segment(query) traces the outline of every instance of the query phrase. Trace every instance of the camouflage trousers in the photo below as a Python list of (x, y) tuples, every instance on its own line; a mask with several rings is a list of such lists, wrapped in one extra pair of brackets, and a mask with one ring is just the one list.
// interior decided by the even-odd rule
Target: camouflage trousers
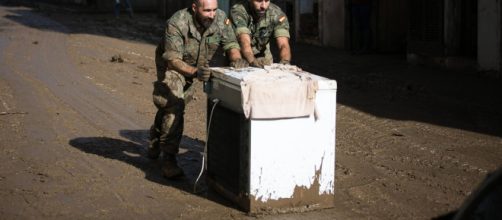
[(184, 123), (184, 112), (187, 101), (191, 100), (194, 91), (191, 79), (186, 78), (178, 72), (171, 70), (167, 70), (163, 62), (157, 62), (158, 80), (154, 82), (153, 97), (153, 103), (157, 108), (157, 112), (155, 116), (154, 122), (150, 129), (150, 141), (151, 147), (156, 148), (160, 147), (161, 151), (165, 154), (177, 154), (183, 133)]

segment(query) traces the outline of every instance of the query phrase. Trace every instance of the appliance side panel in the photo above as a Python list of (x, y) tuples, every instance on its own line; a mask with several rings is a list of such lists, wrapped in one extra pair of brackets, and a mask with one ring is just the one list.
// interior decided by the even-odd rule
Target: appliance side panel
[(336, 146), (336, 90), (319, 90), (316, 97), (316, 109), (318, 118), (315, 123), (315, 139), (318, 140), (318, 155), (322, 155), (322, 168), (319, 179), (320, 188), (319, 194), (325, 194), (334, 195), (335, 160)]

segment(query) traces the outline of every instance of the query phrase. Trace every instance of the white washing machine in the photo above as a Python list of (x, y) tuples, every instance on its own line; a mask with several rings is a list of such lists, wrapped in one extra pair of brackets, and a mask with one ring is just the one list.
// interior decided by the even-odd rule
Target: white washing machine
[(263, 74), (269, 70), (250, 67), (238, 70), (227, 68), (213, 68), (213, 77), (206, 88), (206, 92), (208, 96), (208, 123), (211, 118), (210, 128), (208, 132), (207, 179), (209, 186), (229, 199), (237, 203), (243, 210), (251, 213), (299, 211), (334, 207), (335, 168), (336, 91), (337, 87), (336, 81), (308, 73), (311, 78), (317, 81), (318, 89), (315, 95), (315, 114), (301, 117), (289, 117), (261, 119), (248, 118), (243, 114), (241, 82), (248, 76), (252, 74)]

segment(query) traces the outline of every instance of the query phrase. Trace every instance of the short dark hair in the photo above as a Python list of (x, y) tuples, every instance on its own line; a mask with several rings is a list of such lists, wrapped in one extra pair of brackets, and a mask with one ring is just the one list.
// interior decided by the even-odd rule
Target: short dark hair
[(201, 4), (201, 0), (193, 0), (193, 4), (197, 5), (195, 6), (200, 6)]

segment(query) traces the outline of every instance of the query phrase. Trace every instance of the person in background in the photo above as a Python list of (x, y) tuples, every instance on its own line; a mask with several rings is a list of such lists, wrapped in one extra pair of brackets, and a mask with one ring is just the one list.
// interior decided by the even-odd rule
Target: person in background
[(273, 58), (270, 49), (270, 43), (271, 39), (275, 39), (279, 50), (279, 63), (286, 64), (290, 64), (291, 58), (291, 51), (289, 43), (290, 36), (288, 19), (284, 12), (276, 5), (267, 0), (245, 0), (233, 5), (230, 11), (230, 17), (238, 40), (241, 47), (241, 52), (243, 56), (250, 64), (250, 66), (263, 68), (266, 65), (273, 63)]
[(237, 68), (247, 67), (248, 63), (241, 58), (240, 48), (231, 25), (224, 12), (218, 9), (217, 0), (194, 0), (190, 8), (179, 10), (167, 21), (163, 37), (156, 49), (155, 61), (157, 70), (157, 80), (154, 84), (153, 101), (157, 108), (157, 112), (152, 126), (150, 130), (150, 143), (147, 156), (151, 159), (157, 159), (162, 151), (162, 175), (169, 179), (176, 178), (184, 175), (183, 170), (178, 166), (176, 157), (183, 133), (185, 106), (192, 96), (194, 79), (202, 81), (208, 81), (211, 75), (211, 71), (208, 66), (218, 48), (222, 47), (226, 54), (231, 66)]
[[(123, 5), (125, 9), (129, 14), (129, 17), (132, 18), (133, 16), (133, 12), (132, 5), (131, 5), (129, 0), (122, 0), (124, 5)], [(119, 18), (121, 9), (122, 8), (122, 4), (120, 0), (115, 0), (114, 11), (116, 19), (117, 18)]]
[(351, 0), (351, 10), (354, 21), (353, 23), (355, 28), (353, 29), (353, 33), (355, 37), (355, 41), (353, 45), (353, 54), (364, 54), (368, 53), (371, 49), (371, 14), (372, 0)]

